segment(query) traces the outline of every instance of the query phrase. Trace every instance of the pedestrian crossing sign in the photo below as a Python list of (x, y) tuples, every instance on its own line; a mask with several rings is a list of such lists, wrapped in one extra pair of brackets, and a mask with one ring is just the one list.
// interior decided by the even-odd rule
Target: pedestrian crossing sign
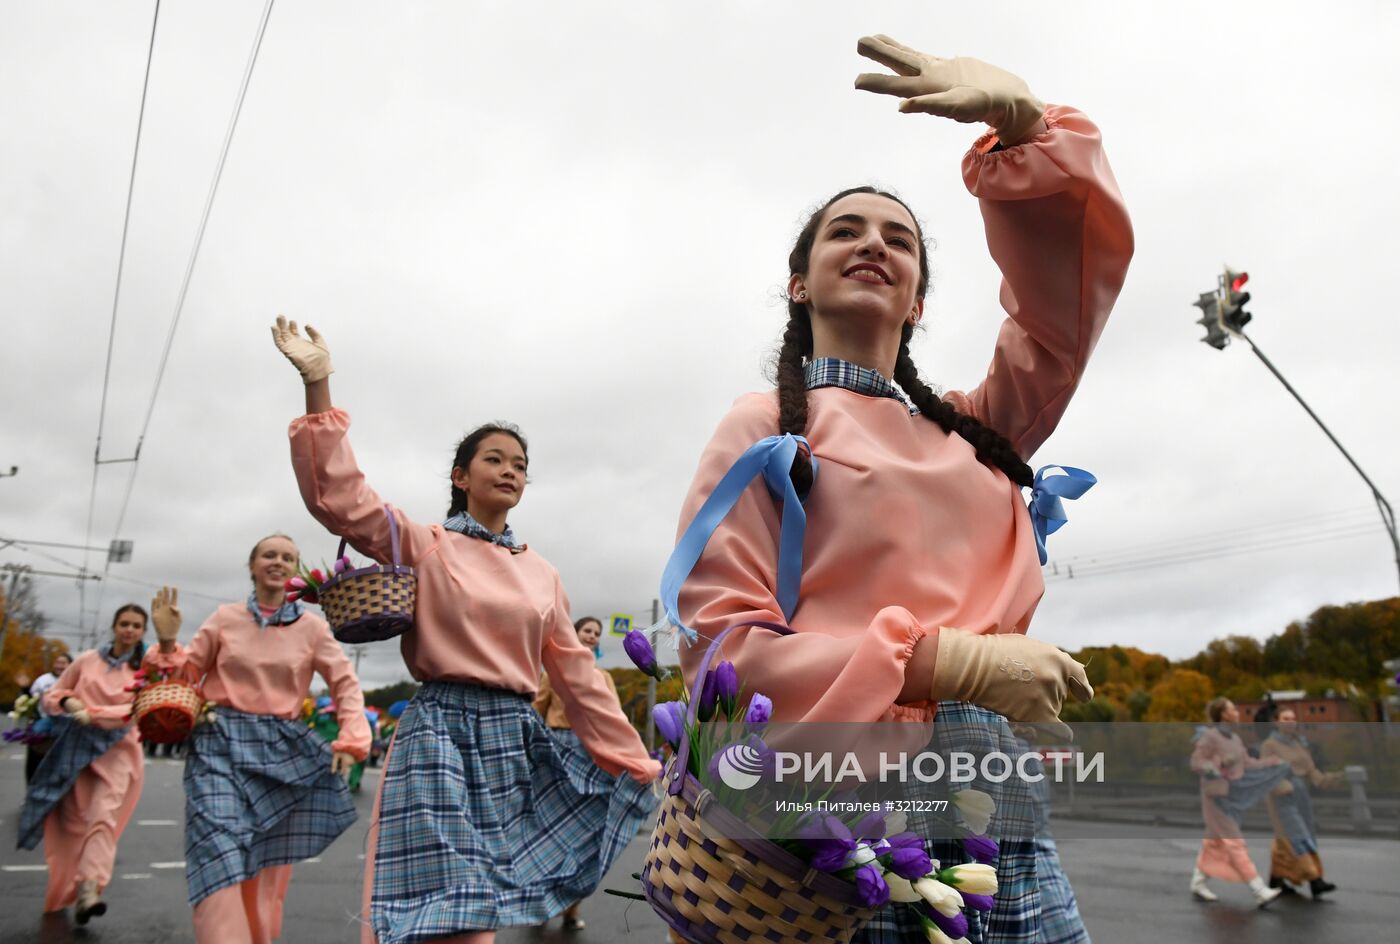
[(618, 636), (625, 636), (632, 628), (633, 616), (625, 614), (613, 614), (610, 618), (610, 634)]

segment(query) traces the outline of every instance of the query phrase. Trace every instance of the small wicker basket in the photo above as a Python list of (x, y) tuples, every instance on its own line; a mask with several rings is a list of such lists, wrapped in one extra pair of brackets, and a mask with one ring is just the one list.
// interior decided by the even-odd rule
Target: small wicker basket
[(187, 739), (192, 731), (204, 702), (196, 687), (182, 680), (166, 680), (142, 687), (134, 697), (132, 715), (143, 741), (160, 744), (178, 743)]
[[(656, 912), (683, 938), (697, 944), (750, 944), (757, 941), (778, 944), (846, 944), (876, 913), (862, 903), (853, 884), (811, 867), (733, 816), (687, 770), (690, 741), (686, 737), (666, 773), (667, 795), (661, 805), (641, 876), (645, 896)], [(689, 707), (690, 722), (694, 724), (703, 682), (718, 646), (734, 626), (719, 634), (710, 646), (696, 676)], [(788, 628), (775, 624), (751, 624), (790, 633)]]
[[(412, 627), (416, 602), (416, 576), (413, 568), (401, 565), (400, 543), (397, 522), (389, 508), (384, 506), (390, 529), (392, 562), (344, 571), (333, 576), (320, 587), (317, 597), (336, 639), (344, 643), (357, 644), (389, 639), (400, 635)], [(342, 537), (336, 559), (343, 557), (348, 543)]]

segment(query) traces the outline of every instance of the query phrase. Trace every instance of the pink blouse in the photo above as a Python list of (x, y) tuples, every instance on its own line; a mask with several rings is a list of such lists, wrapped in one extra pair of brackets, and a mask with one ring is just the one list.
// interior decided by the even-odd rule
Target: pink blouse
[(188, 647), (178, 645), (168, 654), (154, 648), (147, 653), (146, 663), (200, 685), (204, 698), (216, 706), (223, 705), (248, 713), (299, 720), (314, 671), (326, 681), (335, 703), (341, 731), (331, 748), (363, 760), (368, 754), (372, 738), (364, 710), (363, 696), (352, 665), (324, 619), (308, 611), (291, 624), (261, 626), (243, 603), (221, 605), (203, 624)]
[[(593, 655), (578, 640), (558, 573), (544, 558), (528, 548), (517, 552), (490, 542), (412, 520), (395, 507), (401, 545), (401, 562), (414, 567), (418, 578), (415, 626), (401, 637), (401, 655), (416, 680), (463, 682), (535, 696), (542, 667), (562, 697), (569, 723), (599, 766), (614, 776), (625, 770), (641, 783), (657, 778), (660, 766), (653, 760), (595, 667)], [(359, 469), (346, 435), (351, 420), (343, 410), (334, 409), (293, 419), (289, 432), (294, 470), (308, 511), (332, 533), (346, 537), (355, 550), (383, 563), (391, 559), (390, 531), (382, 499), (370, 488)]]
[[(892, 399), (868, 397), (833, 386), (809, 391), (808, 438), (820, 467), (808, 503), (801, 592), (788, 637), (760, 628), (737, 629), (722, 646), (746, 688), (772, 697), (775, 721), (929, 720), (932, 704), (896, 705), (907, 663), (919, 639), (945, 625), (980, 633), (1025, 632), (1044, 589), (1024, 496), (1004, 474), (978, 461), (972, 446)], [(948, 393), (950, 403), (1007, 436), (1022, 456), (1032, 455), (1060, 421), (1124, 280), (1133, 247), (1132, 229), (1094, 125), (1075, 109), (1052, 105), (1046, 115), (1048, 130), (1022, 145), (990, 153), (994, 139), (985, 135), (963, 161), (964, 182), (981, 203), (989, 247), (1003, 274), (1001, 301), (1007, 313), (985, 381), (970, 393)], [(780, 509), (761, 481), (754, 481), (716, 532), (679, 596), (681, 619), (703, 637), (680, 653), (687, 679), (692, 681), (708, 641), (729, 625), (749, 620), (785, 622), (775, 598)], [(681, 533), (734, 460), (759, 439), (778, 433), (776, 392), (741, 396), (705, 448), (681, 514)]]
[[(58, 717), (66, 714), (62, 707), (63, 700), (73, 696), (83, 702), (95, 726), (109, 730), (118, 729), (130, 723), (128, 717), (131, 713), (134, 694), (126, 689), (135, 681), (135, 672), (125, 657), (113, 668), (97, 650), (89, 650), (80, 654), (42, 696), (42, 705), (48, 714)], [(137, 737), (137, 731), (133, 728), (127, 735), (133, 739)]]

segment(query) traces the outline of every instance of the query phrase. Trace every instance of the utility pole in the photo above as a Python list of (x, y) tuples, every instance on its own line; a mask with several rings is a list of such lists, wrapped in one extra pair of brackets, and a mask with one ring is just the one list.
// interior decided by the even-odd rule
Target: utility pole
[(1233, 337), (1245, 341), (1254, 353), (1318, 425), (1370, 489), (1393, 549), (1398, 578), (1400, 578), (1400, 540), (1393, 508), (1375, 484), (1297, 391), (1242, 329), (1253, 317), (1243, 309), (1252, 296), (1242, 290), (1249, 277), (1247, 272), (1235, 272), (1227, 268), (1219, 278), (1215, 293), (1201, 293), (1199, 300), (1193, 304), (1203, 310), (1203, 316), (1197, 323), (1206, 327), (1207, 335), (1202, 341), (1222, 351)]
[(357, 681), (359, 676), (361, 659), (365, 652), (366, 646), (361, 644), (352, 646), (351, 650), (354, 660)]
[[(649, 752), (655, 750), (655, 725), (653, 713), (656, 704), (657, 692), (657, 685), (655, 677), (649, 677), (647, 689), (646, 728), (646, 746)], [(655, 624), (659, 619), (659, 600), (654, 598), (652, 602), (651, 625)]]

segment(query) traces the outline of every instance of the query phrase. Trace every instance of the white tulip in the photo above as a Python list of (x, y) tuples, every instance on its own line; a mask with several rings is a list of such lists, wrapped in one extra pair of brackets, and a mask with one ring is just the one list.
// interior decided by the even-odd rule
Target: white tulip
[(972, 832), (979, 835), (984, 835), (996, 808), (995, 802), (991, 796), (983, 791), (972, 789), (966, 789), (952, 793), (951, 801), (958, 810)]
[(919, 901), (923, 896), (916, 890), (911, 882), (892, 872), (886, 872), (884, 879), (890, 891), (890, 898), (891, 902), (910, 903)]
[(861, 841), (856, 846), (854, 850), (848, 855), (844, 863), (844, 867), (857, 867), (876, 860), (877, 855), (870, 845)]
[(948, 883), (971, 894), (992, 895), (997, 894), (998, 884), (995, 869), (990, 865), (978, 863), (964, 863), (944, 870)]
[(925, 877), (914, 882), (913, 886), (931, 907), (948, 917), (954, 917), (963, 909), (964, 901), (960, 893), (950, 886), (932, 877)]

